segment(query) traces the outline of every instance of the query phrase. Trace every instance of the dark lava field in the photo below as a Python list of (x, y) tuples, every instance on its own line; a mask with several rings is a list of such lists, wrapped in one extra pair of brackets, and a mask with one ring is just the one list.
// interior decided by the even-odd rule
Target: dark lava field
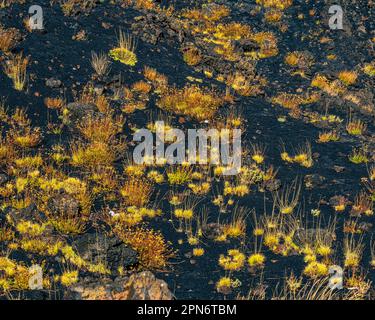
[[(375, 263), (374, 213), (375, 191), (375, 54), (375, 2), (371, 0), (246, 0), (242, 1), (70, 0), (0, 0), (0, 299), (22, 299), (129, 300), (148, 299), (269, 300), (370, 300), (374, 299)], [(199, 153), (194, 163), (169, 164), (165, 158), (138, 165), (132, 154), (139, 142), (132, 140), (139, 129), (148, 129), (152, 137), (160, 137), (158, 121), (163, 121), (165, 130), (215, 129), (219, 139), (222, 131), (241, 130), (241, 167), (237, 175), (224, 175), (228, 164), (199, 163)], [(164, 144), (170, 146), (177, 141), (176, 135)], [(210, 158), (216, 149), (208, 143)], [(341, 10), (331, 13), (332, 5), (338, 5)], [(334, 28), (341, 20), (342, 27)]]

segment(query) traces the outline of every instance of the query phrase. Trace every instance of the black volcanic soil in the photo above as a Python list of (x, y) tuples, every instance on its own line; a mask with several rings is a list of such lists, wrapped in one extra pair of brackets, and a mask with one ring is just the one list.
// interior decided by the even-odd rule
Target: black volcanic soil
[[(351, 92), (365, 92), (366, 100), (372, 109), (364, 111), (360, 107), (326, 95), (320, 101), (300, 107), (305, 111), (334, 114), (343, 119), (340, 129), (341, 141), (324, 144), (316, 142), (322, 128), (309, 122), (305, 116), (293, 118), (286, 109), (271, 103), (271, 98), (281, 92), (297, 93), (309, 90), (312, 79), (316, 73), (333, 75), (342, 70), (358, 70), (365, 64), (374, 60), (375, 14), (375, 6), (372, 1), (346, 2), (345, 30), (331, 31), (326, 24), (328, 1), (296, 1), (286, 10), (282, 21), (289, 27), (282, 33), (279, 26), (265, 23), (262, 13), (250, 15), (255, 1), (215, 1), (227, 5), (233, 10), (228, 20), (249, 24), (256, 31), (272, 31), (277, 35), (279, 52), (277, 56), (259, 60), (256, 66), (258, 73), (266, 77), (268, 82), (263, 94), (253, 97), (235, 96), (235, 107), (241, 110), (246, 123), (246, 131), (242, 144), (250, 149), (253, 142), (266, 145), (266, 162), (279, 169), (277, 177), (283, 184), (290, 183), (297, 177), (302, 181), (306, 175), (318, 175), (326, 178), (323, 184), (309, 189), (303, 186), (300, 201), (300, 209), (307, 219), (312, 219), (310, 211), (319, 207), (321, 211), (321, 219), (326, 222), (337, 217), (337, 240), (334, 245), (337, 264), (343, 264), (343, 223), (350, 218), (350, 207), (338, 214), (328, 203), (330, 198), (342, 194), (352, 202), (364, 187), (361, 178), (368, 177), (368, 169), (375, 161), (374, 102), (374, 79), (361, 72), (355, 85), (350, 88)], [(116, 43), (118, 29), (136, 31), (138, 38), (136, 51), (138, 62), (133, 68), (114, 61), (107, 82), (121, 78), (121, 83), (130, 84), (142, 79), (142, 72), (145, 64), (168, 76), (169, 83), (181, 87), (188, 82), (187, 76), (202, 79), (203, 84), (225, 92), (225, 84), (205, 77), (202, 73), (185, 63), (180, 50), (182, 44), (166, 33), (154, 44), (148, 43), (141, 34), (153, 34), (155, 30), (134, 28), (135, 17), (148, 15), (147, 11), (138, 10), (105, 1), (98, 3), (92, 10), (65, 17), (59, 5), (40, 0), (38, 4), (43, 8), (45, 31), (28, 33), (22, 21), (27, 16), (28, 4), (14, 4), (7, 8), (0, 9), (0, 23), (7, 28), (13, 27), (21, 30), (24, 39), (13, 49), (13, 53), (22, 52), (31, 59), (28, 67), (29, 81), (27, 90), (17, 91), (12, 88), (12, 81), (0, 70), (0, 96), (4, 97), (11, 113), (17, 106), (26, 109), (34, 125), (42, 128), (44, 139), (38, 150), (47, 151), (57, 142), (68, 143), (72, 133), (65, 128), (60, 136), (48, 133), (47, 121), (59, 121), (56, 114), (44, 106), (45, 97), (64, 96), (69, 103), (73, 101), (74, 91), (79, 92), (86, 83), (92, 80), (91, 51), (108, 53)], [(176, 251), (176, 255), (167, 270), (154, 271), (158, 278), (164, 279), (177, 299), (223, 299), (224, 295), (216, 291), (215, 284), (225, 273), (218, 264), (219, 254), (226, 254), (227, 249), (242, 248), (247, 254), (251, 251), (253, 240), (249, 238), (243, 241), (232, 240), (223, 243), (204, 239), (202, 246), (206, 253), (201, 257), (191, 257), (192, 247), (187, 243), (185, 234), (177, 232), (170, 222), (171, 216), (169, 203), (165, 199), (159, 202), (164, 215), (148, 222), (152, 228), (160, 230)], [(263, 246), (266, 262), (263, 270), (252, 274), (246, 268), (233, 274), (233, 278), (240, 280), (241, 285), (225, 298), (232, 298), (247, 294), (251, 286), (262, 278), (271, 293), (279, 282), (292, 271), (299, 275), (305, 267), (302, 255), (284, 257), (273, 253)], [(313, 168), (304, 168), (296, 164), (287, 164), (280, 159), (280, 146), (283, 141), (288, 151), (302, 143), (309, 141), (316, 158)], [(285, 54), (295, 51), (310, 51), (316, 63), (306, 72), (306, 77), (292, 76), (289, 68), (284, 62)], [(272, 209), (272, 194), (260, 192), (255, 187), (248, 196), (237, 199), (239, 205), (254, 209), (259, 218)], [(344, 130), (350, 111), (367, 124), (366, 134), (362, 137), (353, 137)], [(375, 274), (369, 264), (371, 259), (370, 244), (374, 229), (370, 228), (364, 235), (365, 248), (361, 265), (369, 280), (375, 281)], [(145, 114), (157, 109), (155, 99), (151, 99), (146, 110), (127, 115), (127, 124), (135, 124), (140, 128), (147, 124)], [(364, 143), (368, 146), (370, 163), (358, 165), (350, 162), (348, 156), (354, 147), (361, 147)], [(200, 201), (199, 208), (210, 208), (209, 221), (216, 222), (218, 215), (217, 209), (208, 197)], [(202, 1), (177, 1), (175, 10), (196, 6)], [(45, 84), (48, 78), (60, 79), (62, 85), (58, 88), (50, 88)], [(179, 124), (179, 117), (171, 115), (176, 126), (197, 126), (196, 121)], [(78, 41), (71, 38), (83, 29), (87, 40)], [(374, 216), (363, 217), (358, 221), (375, 224)], [(338, 56), (336, 60), (330, 61), (325, 57), (329, 54)], [(328, 37), (332, 40), (327, 43), (320, 43), (321, 37)], [(250, 215), (247, 228), (250, 235), (252, 228)], [(161, 185), (159, 192), (163, 195), (168, 188)], [(346, 168), (339, 173), (334, 170), (334, 166)], [(313, 8), (316, 13), (314, 17), (308, 14)], [(131, 141), (131, 132), (127, 126), (126, 131)], [(297, 17), (304, 13), (303, 20)]]

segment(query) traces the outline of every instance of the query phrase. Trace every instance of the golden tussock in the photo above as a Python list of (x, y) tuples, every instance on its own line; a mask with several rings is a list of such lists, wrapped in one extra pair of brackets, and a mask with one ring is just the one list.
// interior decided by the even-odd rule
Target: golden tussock
[(57, 97), (58, 98), (49, 98), (49, 97), (44, 99), (45, 106), (50, 109), (60, 109), (65, 105), (65, 101), (61, 98)]
[(77, 127), (80, 132), (88, 141), (93, 142), (108, 143), (115, 138), (118, 133), (122, 132), (122, 128), (124, 124), (124, 120), (122, 116), (117, 116), (113, 118), (109, 115), (102, 117), (94, 117), (90, 116), (83, 119), (83, 120)]
[(167, 243), (161, 233), (150, 229), (146, 229), (142, 227), (137, 227), (133, 229), (129, 229), (115, 230), (119, 237), (136, 251), (138, 252), (139, 256), (140, 263), (144, 268), (151, 269), (161, 270), (165, 268), (168, 264), (168, 260), (174, 256), (174, 252), (172, 251), (168, 242)]
[(28, 58), (23, 58), (22, 53), (17, 55), (13, 55), (10, 60), (7, 60), (4, 64), (4, 71), (7, 75), (8, 77), (12, 79), (14, 88), (15, 89), (19, 91), (22, 91), (25, 87), (27, 80), (27, 72), (26, 70), (29, 60)]
[(126, 205), (131, 206), (142, 207), (147, 204), (151, 196), (153, 191), (153, 184), (144, 179), (136, 177), (130, 176), (124, 183), (120, 190), (122, 196)]
[(223, 105), (223, 102), (218, 93), (212, 90), (206, 89), (193, 85), (189, 85), (181, 89), (172, 88), (168, 90), (168, 92), (161, 97), (158, 102), (158, 106), (162, 109), (178, 114), (190, 116), (199, 121), (211, 119), (215, 114), (219, 107)]

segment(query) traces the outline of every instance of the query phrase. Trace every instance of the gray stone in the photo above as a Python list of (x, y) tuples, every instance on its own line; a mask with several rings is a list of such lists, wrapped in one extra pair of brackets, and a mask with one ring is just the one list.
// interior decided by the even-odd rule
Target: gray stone
[(50, 78), (48, 79), (47, 79), (45, 84), (46, 84), (47, 87), (53, 88), (57, 88), (61, 87), (62, 84), (61, 80), (54, 78)]
[(81, 236), (71, 244), (76, 248), (79, 255), (85, 260), (95, 264), (102, 263), (106, 264), (113, 274), (118, 274), (118, 268), (122, 267), (125, 269), (135, 265), (138, 261), (136, 252), (125, 244), (118, 238), (114, 236), (105, 235), (103, 234), (88, 233)]

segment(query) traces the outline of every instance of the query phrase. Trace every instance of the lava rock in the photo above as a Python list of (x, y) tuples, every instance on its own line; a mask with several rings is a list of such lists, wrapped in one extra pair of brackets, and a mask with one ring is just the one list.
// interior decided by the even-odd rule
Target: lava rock
[(340, 205), (347, 204), (347, 199), (343, 196), (334, 196), (329, 199), (329, 205), (331, 205), (333, 207)]
[(62, 83), (61, 80), (54, 78), (51, 78), (47, 79), (45, 83), (47, 87), (53, 88), (57, 88), (61, 87)]
[(243, 39), (234, 44), (236, 45), (236, 49), (241, 51), (244, 53), (249, 52), (256, 51), (260, 50), (260, 45), (256, 42), (252, 40)]
[(133, 274), (125, 284), (124, 293), (123, 291), (122, 295), (126, 300), (172, 300), (173, 296), (166, 282), (162, 280), (158, 279), (149, 271)]
[(158, 279), (149, 271), (139, 273), (135, 273), (129, 277), (119, 277), (113, 280), (106, 278), (101, 278), (100, 280), (88, 278), (81, 281), (69, 288), (69, 289), (64, 295), (64, 299), (75, 300), (173, 300), (173, 295), (169, 289), (167, 284), (165, 281)]
[(130, 248), (115, 236), (110, 236), (100, 233), (97, 234), (93, 233), (88, 233), (81, 236), (72, 243), (81, 257), (85, 260), (96, 264), (106, 262), (108, 267), (114, 275), (118, 275), (118, 269), (121, 267), (125, 269), (135, 265), (138, 261), (137, 254), (134, 250)]
[(94, 114), (99, 114), (99, 110), (97, 108), (94, 104), (84, 104), (76, 102), (72, 102), (74, 103), (69, 103), (66, 107), (67, 111), (68, 109), (68, 114), (66, 119), (64, 119), (65, 123), (70, 123), (75, 125), (82, 121), (85, 117), (92, 116), (96, 115)]
[(0, 226), (3, 227), (6, 223), (7, 222), (6, 215), (4, 212), (0, 212)]
[(33, 223), (42, 223), (47, 221), (47, 217), (43, 213), (38, 210), (35, 204), (32, 204), (27, 207), (19, 210), (16, 209), (11, 207), (6, 209), (5, 212), (11, 220), (15, 225), (22, 221), (29, 221)]
[(9, 181), (9, 177), (5, 174), (0, 174), (0, 186), (5, 184), (5, 183)]
[(222, 227), (220, 224), (216, 223), (209, 223), (202, 227), (202, 231), (204, 235), (207, 239), (213, 240), (222, 234)]
[(76, 216), (79, 214), (80, 210), (80, 205), (78, 201), (73, 197), (71, 195), (64, 193), (62, 193), (52, 197), (48, 200), (47, 206), (49, 211), (53, 214), (54, 214), (62, 216)]
[(316, 174), (311, 174), (313, 175), (307, 175), (304, 177), (304, 181), (306, 188), (312, 189), (323, 185), (326, 180), (326, 178), (320, 175)]
[(281, 187), (281, 180), (279, 179), (271, 179), (273, 180), (268, 180), (263, 182), (262, 188), (267, 190), (271, 192), (276, 191)]
[(334, 171), (338, 173), (340, 173), (345, 171), (345, 167), (334, 165), (333, 168)]
[(362, 222), (360, 224), (359, 222), (358, 229), (361, 230), (363, 232), (369, 232), (373, 226), (373, 224), (372, 223)]
[(145, 16), (135, 20), (136, 22), (132, 24), (131, 28), (132, 28), (134, 33), (139, 35), (143, 41), (156, 45), (161, 39), (165, 39), (167, 41), (177, 41), (181, 43), (183, 42), (186, 35), (182, 30), (182, 25), (181, 27), (180, 22), (173, 17), (168, 16), (163, 13), (149, 13), (145, 15)]
[(94, 92), (98, 95), (102, 95), (104, 91), (104, 85), (99, 83), (97, 84), (95, 84), (94, 88)]
[(88, 14), (96, 7), (99, 2), (98, 0), (86, 0), (84, 1), (76, 1), (72, 2), (72, 4), (69, 8), (65, 10), (64, 14), (71, 16), (77, 16), (83, 14), (87, 15)]

